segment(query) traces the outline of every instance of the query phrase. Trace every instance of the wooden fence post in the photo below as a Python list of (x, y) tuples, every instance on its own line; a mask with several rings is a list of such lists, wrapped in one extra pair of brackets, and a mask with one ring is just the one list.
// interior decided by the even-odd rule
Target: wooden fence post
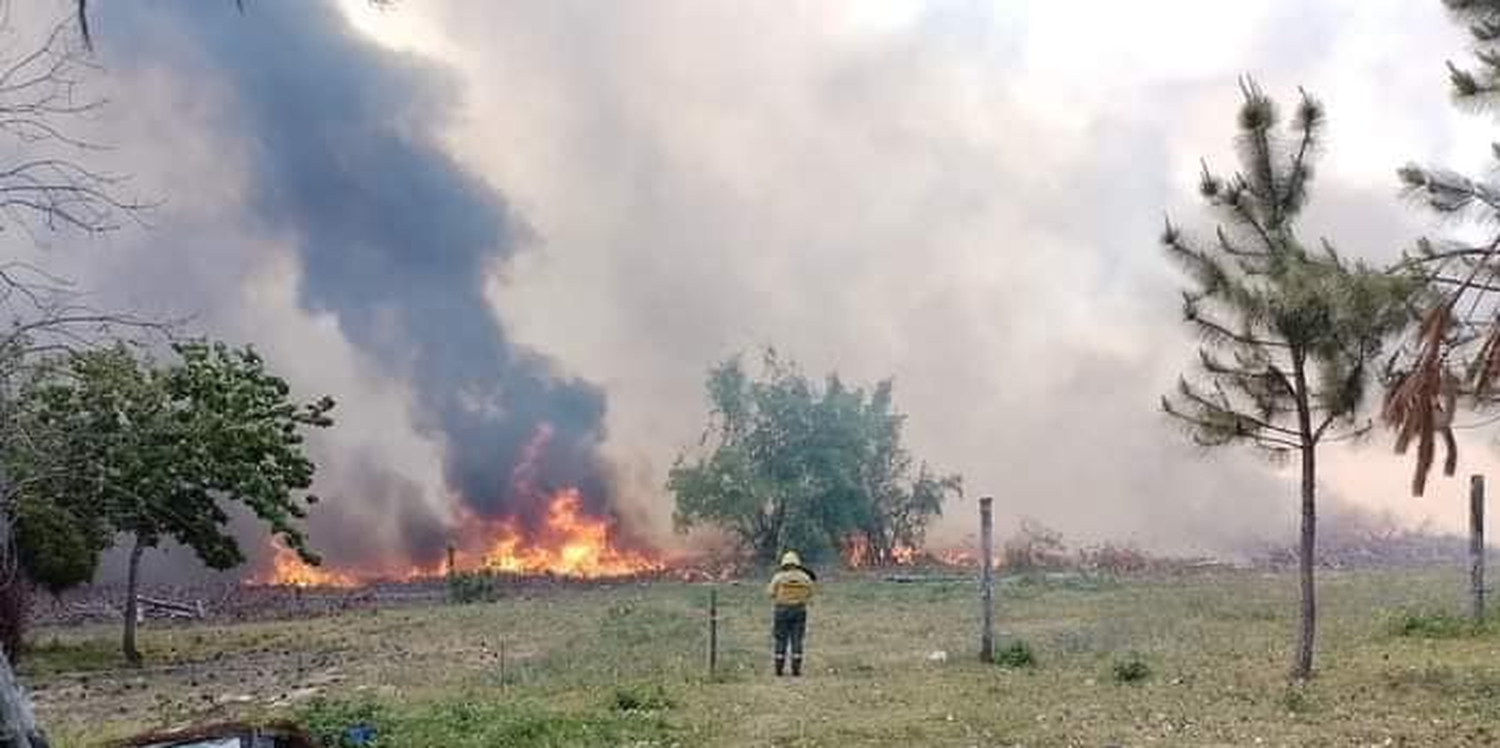
[(1485, 557), (1486, 551), (1484, 537), (1484, 475), (1471, 475), (1470, 506), (1470, 559), (1471, 613), (1476, 622), (1481, 621), (1485, 614)]
[(709, 642), (708, 665), (710, 680), (716, 677), (718, 654), (718, 621), (717, 598), (717, 588), (710, 588), (709, 606)]
[(992, 662), (994, 646), (993, 563), (993, 538), (992, 497), (985, 496), (980, 499), (981, 539), (981, 573), (982, 625), (980, 659), (984, 662)]

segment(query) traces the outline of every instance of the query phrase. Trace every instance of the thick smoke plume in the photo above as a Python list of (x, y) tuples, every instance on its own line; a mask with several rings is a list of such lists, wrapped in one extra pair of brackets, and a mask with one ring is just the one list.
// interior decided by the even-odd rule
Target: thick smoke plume
[[(537, 491), (512, 491), (511, 476), (528, 442), (543, 429), (551, 436), (535, 470), (546, 488), (578, 487), (594, 512), (605, 511), (609, 491), (597, 450), (603, 438), (604, 395), (592, 384), (560, 374), (546, 357), (513, 344), (484, 295), (485, 282), (529, 239), (526, 227), (500, 193), (453, 161), (439, 140), (454, 105), (452, 84), (431, 67), (358, 37), (332, 3), (295, 0), (257, 0), (239, 14), (232, 3), (194, 2), (156, 6), (150, 13), (118, 6), (101, 23), (111, 42), (133, 64), (195, 69), (227, 102), (224, 119), (251, 141), (246, 201), (259, 229), (294, 245), (301, 267), (300, 303), (309, 311), (332, 314), (348, 340), (390, 374), (408, 381), (414, 391), (419, 429), (443, 443), (447, 486), (481, 517), (515, 517), (525, 526), (538, 520)], [(442, 517), (411, 517), (406, 520), (417, 557), (434, 559), (445, 545)], [(168, 24), (178, 45), (147, 46), (164, 35), (156, 25)], [(385, 490), (366, 486), (377, 504)]]

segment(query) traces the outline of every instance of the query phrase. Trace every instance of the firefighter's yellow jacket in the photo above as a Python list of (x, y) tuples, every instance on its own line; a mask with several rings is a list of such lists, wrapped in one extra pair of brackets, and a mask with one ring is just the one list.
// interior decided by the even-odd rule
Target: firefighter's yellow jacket
[(768, 592), (776, 606), (787, 606), (806, 605), (814, 595), (814, 581), (809, 573), (798, 567), (787, 567), (778, 571), (773, 577), (768, 587)]

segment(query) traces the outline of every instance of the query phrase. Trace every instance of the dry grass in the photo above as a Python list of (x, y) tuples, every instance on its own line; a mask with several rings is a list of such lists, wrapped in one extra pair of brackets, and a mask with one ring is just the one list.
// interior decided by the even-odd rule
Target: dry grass
[[(1305, 688), (1289, 689), (1286, 679), (1294, 611), (1294, 579), (1246, 573), (1122, 581), (1069, 578), (1008, 580), (998, 597), (1002, 640), (1026, 640), (1036, 655), (1035, 667), (1010, 669), (975, 662), (976, 590), (964, 583), (895, 584), (868, 578), (830, 579), (811, 617), (809, 678), (778, 681), (769, 675), (768, 614), (757, 583), (721, 588), (721, 674), (712, 682), (704, 675), (707, 587), (679, 584), (567, 590), (481, 605), (357, 614), (304, 622), (147, 630), (147, 655), (162, 668), (137, 675), (111, 673), (113, 629), (43, 630), (26, 671), (39, 692), (40, 713), (63, 746), (89, 746), (133, 730), (208, 718), (295, 712), (320, 721), (354, 708), (374, 709), (385, 730), (384, 746), (540, 745), (819, 746), (1327, 745), (1491, 745), (1500, 739), (1500, 633), (1492, 626), (1454, 637), (1401, 636), (1393, 622), (1407, 610), (1461, 610), (1463, 578), (1456, 572), (1325, 574), (1318, 678)], [(1134, 652), (1152, 673), (1143, 682), (1117, 683), (1111, 668)], [(937, 649), (949, 653), (946, 663), (928, 659)], [(503, 678), (498, 654), (502, 641), (507, 652)]]

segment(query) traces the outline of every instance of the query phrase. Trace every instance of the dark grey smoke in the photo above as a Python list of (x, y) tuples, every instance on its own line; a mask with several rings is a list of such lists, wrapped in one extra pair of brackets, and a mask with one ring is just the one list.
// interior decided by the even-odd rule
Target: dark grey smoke
[[(302, 263), (301, 303), (309, 310), (334, 314), (346, 338), (391, 373), (411, 382), (417, 401), (419, 426), (445, 443), (447, 483), (481, 514), (536, 519), (534, 502), (506, 491), (523, 448), (545, 423), (553, 433), (538, 471), (543, 486), (577, 485), (598, 512), (607, 506), (607, 487), (597, 450), (603, 438), (604, 396), (594, 385), (560, 374), (547, 358), (513, 344), (484, 297), (484, 280), (523, 245), (528, 232), (501, 195), (447, 155), (437, 140), (456, 99), (449, 80), (419, 60), (386, 50), (356, 35), (332, 3), (297, 0), (256, 0), (241, 14), (228, 2), (181, 2), (142, 7), (132, 3), (112, 3), (98, 25), (105, 58), (144, 68), (159, 65), (199, 78), (208, 90), (223, 90), (229, 104), (221, 119), (251, 143), (250, 209), (267, 234), (291, 239)], [(428, 527), (419, 529), (436, 544), (418, 555), (429, 558), (441, 551), (441, 536)]]

